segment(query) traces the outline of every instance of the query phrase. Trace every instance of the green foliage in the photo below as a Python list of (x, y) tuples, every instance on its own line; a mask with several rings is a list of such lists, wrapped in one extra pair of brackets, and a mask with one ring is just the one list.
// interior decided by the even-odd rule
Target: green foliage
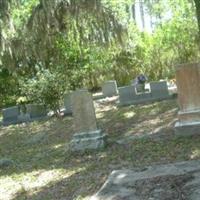
[(25, 80), (24, 82), (23, 79), (20, 83), (21, 89), (21, 94), (27, 98), (28, 102), (33, 102), (37, 103), (42, 104), (55, 111), (59, 110), (60, 104), (60, 98), (61, 98), (64, 91), (63, 82), (60, 78), (56, 73), (52, 73), (48, 70), (42, 70), (44, 71), (39, 71), (34, 78)]
[(19, 94), (18, 90), (18, 86), (17, 77), (11, 74), (8, 70), (9, 69), (1, 68), (0, 69), (0, 107), (6, 106), (7, 105), (11, 105), (15, 104), (15, 99), (18, 94)]
[[(145, 9), (151, 16), (154, 28), (152, 33), (140, 32), (131, 17), (130, 8), (133, 1), (117, 0), (95, 0), (43, 1), (35, 0), (21, 1), (19, 0), (14, 3), (14, 1), (2, 1), (4, 8), (0, 20), (0, 45), (1, 49), (0, 62), (0, 97), (1, 103), (0, 107), (7, 105), (14, 104), (16, 99), (22, 96), (26, 96), (28, 101), (45, 104), (50, 108), (56, 110), (59, 106), (64, 91), (79, 88), (87, 88), (91, 90), (95, 90), (99, 89), (104, 81), (111, 79), (115, 79), (119, 86), (129, 84), (131, 80), (141, 73), (146, 74), (149, 80), (155, 80), (171, 78), (175, 76), (174, 67), (178, 64), (186, 62), (196, 62), (199, 58), (199, 35), (194, 2), (185, 0), (171, 1), (172, 0), (150, 1), (144, 0)], [(123, 38), (123, 43), (116, 43), (116, 39), (119, 35), (119, 41)], [(120, 35), (123, 27), (126, 27), (126, 32)]]

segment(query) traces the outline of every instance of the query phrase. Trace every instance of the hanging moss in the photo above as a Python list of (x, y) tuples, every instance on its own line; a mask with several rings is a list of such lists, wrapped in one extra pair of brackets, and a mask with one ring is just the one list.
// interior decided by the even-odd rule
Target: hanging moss
[(0, 65), (3, 64), (12, 69), (16, 68), (20, 64), (27, 65), (30, 58), (42, 63), (46, 64), (52, 56), (52, 50), (54, 47), (56, 39), (58, 34), (73, 35), (75, 40), (79, 41), (79, 46), (89, 42), (108, 43), (113, 38), (122, 43), (122, 37), (123, 29), (116, 19), (112, 11), (108, 8), (104, 6), (101, 0), (47, 0), (40, 0), (32, 10), (27, 20), (23, 23), (21, 28), (15, 31), (14, 37), (4, 37), (5, 30), (11, 28), (5, 25), (6, 24), (13, 26), (11, 17), (13, 5), (21, 7), (19, 1), (9, 0), (0, 0), (0, 14), (1, 12), (0, 21)]

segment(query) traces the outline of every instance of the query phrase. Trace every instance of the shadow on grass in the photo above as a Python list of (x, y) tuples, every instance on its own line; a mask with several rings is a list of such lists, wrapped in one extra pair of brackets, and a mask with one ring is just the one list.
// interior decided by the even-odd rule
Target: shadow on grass
[[(90, 152), (83, 154), (71, 154), (66, 151), (66, 143), (70, 141), (73, 134), (72, 119), (67, 117), (62, 120), (52, 119), (46, 122), (2, 128), (0, 130), (0, 157), (8, 157), (12, 159), (16, 162), (16, 166), (12, 168), (8, 168), (0, 171), (2, 177), (10, 176), (16, 182), (26, 184), (25, 178), (33, 178), (32, 182), (39, 182), (42, 172), (47, 172), (46, 179), (50, 178), (48, 172), (59, 171), (59, 176), (54, 176), (47, 182), (43, 185), (37, 186), (30, 188), (23, 186), (21, 190), (15, 191), (15, 195), (12, 200), (21, 200), (25, 199), (32, 200), (66, 199), (69, 200), (80, 199), (94, 194), (102, 185), (105, 181), (107, 177), (113, 170), (120, 169), (140, 167), (153, 164), (158, 164), (200, 158), (200, 136), (184, 138), (173, 137), (168, 140), (155, 141), (151, 139), (143, 139), (135, 141), (130, 141), (125, 144), (119, 145), (114, 142), (109, 143), (106, 149), (100, 152)], [(106, 111), (97, 110), (97, 114), (103, 112), (105, 117), (98, 119), (98, 124), (112, 138), (117, 138), (119, 134), (123, 137), (129, 129), (134, 134), (144, 126), (147, 126), (148, 130), (152, 130), (147, 125), (158, 117), (165, 120), (169, 117), (167, 123), (171, 121), (177, 112), (172, 110), (176, 107), (174, 101), (156, 103), (152, 105), (134, 106), (127, 107)], [(155, 123), (155, 127), (159, 125), (165, 126), (164, 122)], [(34, 171), (34, 177), (31, 176)]]
[[(31, 172), (35, 170), (46, 169), (46, 170), (54, 168), (66, 168), (65, 164), (66, 150), (66, 145), (71, 139), (73, 134), (72, 117), (67, 117), (62, 120), (52, 119), (45, 122), (26, 124), (28, 125), (22, 125), (6, 127), (1, 128), (0, 133), (0, 157), (10, 158), (15, 161), (16, 164), (14, 168), (9, 168), (5, 170), (0, 170), (0, 175), (4, 175), (20, 174), (26, 172)], [(137, 131), (144, 127), (146, 121), (147, 130), (151, 130), (148, 125), (148, 120), (157, 117), (159, 112), (161, 114), (168, 112), (169, 109), (174, 108), (174, 101), (162, 102), (155, 104), (144, 105), (139, 107), (137, 106), (122, 108), (115, 110), (104, 111), (105, 117), (98, 120), (99, 127), (105, 131), (113, 141), (117, 138), (125, 135), (129, 131), (134, 134), (139, 132)], [(136, 115), (127, 118), (125, 113), (127, 112), (136, 113)], [(146, 114), (152, 112), (151, 116)], [(151, 128), (155, 128), (151, 124)], [(140, 125), (140, 122), (144, 124)], [(158, 126), (156, 123), (155, 127)]]
[[(155, 129), (163, 127), (173, 126), (174, 119), (176, 118), (177, 112), (177, 105), (176, 100), (170, 100), (166, 101), (158, 102), (157, 103), (132, 106), (122, 107), (119, 108), (115, 107), (112, 109), (108, 109), (108, 111), (102, 110), (104, 111), (98, 110), (96, 115), (101, 117), (98, 120), (99, 127), (104, 128), (105, 132), (110, 134), (108, 135), (115, 138), (122, 137), (127, 134), (132, 135), (142, 133), (140, 134), (153, 132)], [(101, 116), (103, 112), (103, 118)]]
[(64, 157), (64, 153), (67, 142), (69, 142), (72, 134), (73, 134), (72, 119), (66, 118), (63, 120), (52, 119), (51, 121), (42, 122), (38, 123), (6, 127), (1, 128), (0, 135), (0, 157), (6, 157), (10, 158), (15, 161), (16, 164), (14, 169), (9, 169), (1, 171), (0, 172), (1, 175), (16, 173), (29, 172), (35, 169), (46, 169), (51, 168), (51, 164), (52, 165), (61, 167)]
[[(79, 155), (79, 154), (67, 154), (63, 160), (62, 158), (62, 164), (59, 162), (54, 165), (55, 168), (62, 168), (69, 171), (74, 169), (74, 173), (68, 177), (62, 176), (58, 180), (52, 181), (40, 188), (34, 188), (34, 191), (28, 190), (19, 191), (12, 200), (21, 200), (25, 199), (32, 200), (66, 199), (69, 200), (80, 199), (92, 195), (98, 191), (108, 176), (113, 170), (122, 169), (140, 168), (149, 165), (161, 164), (173, 162), (200, 158), (200, 137), (189, 137), (185, 138), (175, 137), (167, 141), (163, 141), (141, 140), (128, 143), (130, 144), (122, 145), (110, 144), (104, 151), (91, 153), (91, 152)], [(52, 169), (52, 163), (50, 166), (46, 166), (45, 170)], [(76, 171), (76, 168), (80, 168), (81, 169)], [(191, 157), (192, 155), (196, 155), (196, 157)]]

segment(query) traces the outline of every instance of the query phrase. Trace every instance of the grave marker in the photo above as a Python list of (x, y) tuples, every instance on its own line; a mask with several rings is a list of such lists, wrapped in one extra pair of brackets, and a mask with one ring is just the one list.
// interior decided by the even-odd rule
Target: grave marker
[(19, 109), (19, 107), (18, 106), (14, 106), (12, 107), (6, 108), (2, 110), (3, 118), (3, 125), (5, 125), (16, 124), (18, 121), (18, 115), (20, 114)]
[(150, 82), (150, 86), (151, 92), (153, 98), (161, 99), (161, 100), (166, 98), (170, 96), (169, 95), (167, 83), (166, 81), (158, 81), (160, 82), (154, 81), (156, 82)]
[(179, 113), (178, 114), (178, 121), (175, 125), (175, 133), (179, 135), (187, 135), (200, 134), (200, 64), (198, 63), (193, 63), (189, 64), (184, 64), (177, 66), (176, 74), (176, 78), (178, 91), (178, 101), (180, 109)]
[(110, 80), (112, 81), (108, 81), (103, 84), (102, 88), (102, 92), (105, 97), (108, 97), (117, 96), (118, 94), (117, 84), (115, 80)]
[(105, 145), (105, 134), (103, 134), (101, 130), (97, 128), (96, 120), (95, 111), (93, 103), (92, 96), (87, 90), (76, 90), (72, 95), (72, 108), (74, 120), (74, 129), (75, 133), (72, 140), (70, 144), (72, 152), (73, 151), (83, 151), (89, 149), (96, 149), (103, 148)]

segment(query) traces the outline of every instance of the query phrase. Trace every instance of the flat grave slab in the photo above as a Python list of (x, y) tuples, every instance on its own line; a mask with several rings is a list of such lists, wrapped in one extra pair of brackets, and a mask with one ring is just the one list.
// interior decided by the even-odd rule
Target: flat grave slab
[(168, 89), (167, 82), (165, 81), (161, 81), (159, 82), (150, 82), (149, 85), (149, 90), (142, 92), (137, 92), (136, 86), (132, 85), (121, 87), (118, 88), (119, 94), (119, 106), (135, 105), (137, 104), (146, 103), (150, 103), (155, 101), (159, 101), (168, 99), (173, 98), (173, 95), (170, 95)]
[(3, 118), (2, 122), (0, 122), (0, 125), (6, 126), (10, 125), (17, 124), (25, 122), (31, 122), (37, 120), (49, 119), (48, 118), (47, 111), (45, 107), (45, 106), (37, 104), (27, 104), (26, 107), (27, 111), (25, 114), (21, 113), (20, 114), (20, 110), (18, 106), (14, 106), (12, 107), (6, 108), (2, 110)]
[(91, 200), (200, 200), (200, 160), (195, 161), (187, 161), (170, 164), (162, 165), (150, 166), (142, 169), (132, 170), (121, 170), (113, 171), (105, 183), (99, 191), (95, 195), (91, 197)]

